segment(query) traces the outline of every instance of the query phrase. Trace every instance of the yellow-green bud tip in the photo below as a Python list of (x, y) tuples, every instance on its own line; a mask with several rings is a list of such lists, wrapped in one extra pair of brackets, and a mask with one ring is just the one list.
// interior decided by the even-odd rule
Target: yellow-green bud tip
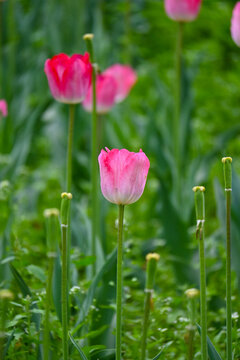
[(88, 34), (84, 34), (83, 37), (84, 40), (92, 40), (94, 38), (94, 34), (90, 33), (86, 33)]
[(160, 255), (156, 253), (150, 253), (146, 255), (146, 261), (151, 261), (149, 260), (153, 259), (157, 261), (160, 259)]
[(1, 290), (0, 291), (0, 299), (5, 300), (12, 300), (14, 298), (14, 294), (9, 290), (7, 289), (3, 289)]
[(196, 298), (199, 297), (200, 293), (201, 292), (197, 289), (193, 288), (189, 289), (188, 288), (185, 292), (186, 296), (190, 299)]
[(201, 192), (205, 192), (205, 187), (203, 186), (194, 186), (192, 189), (194, 192), (201, 191)]
[(59, 210), (56, 208), (51, 208), (53, 209), (48, 209), (44, 210), (44, 217), (48, 218), (49, 217), (54, 216), (58, 217), (56, 216), (59, 216)]
[(71, 193), (63, 192), (61, 195), (62, 200), (64, 198), (66, 198), (70, 200), (72, 199), (72, 194)]
[(231, 163), (232, 163), (232, 158), (230, 157), (223, 157), (222, 159), (222, 163), (224, 163), (228, 161)]

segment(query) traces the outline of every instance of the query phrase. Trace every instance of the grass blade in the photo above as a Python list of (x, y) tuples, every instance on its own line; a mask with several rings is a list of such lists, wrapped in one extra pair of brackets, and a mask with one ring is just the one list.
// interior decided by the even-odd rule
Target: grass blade
[(77, 350), (80, 355), (81, 359), (84, 360), (88, 360), (84, 353), (81, 349), (77, 344), (71, 334), (69, 332), (69, 336), (72, 343)]
[[(209, 337), (207, 336), (208, 353), (210, 360), (222, 360), (221, 356), (219, 354), (215, 348)], [(201, 334), (201, 329), (200, 325), (197, 324), (197, 327), (200, 334)]]

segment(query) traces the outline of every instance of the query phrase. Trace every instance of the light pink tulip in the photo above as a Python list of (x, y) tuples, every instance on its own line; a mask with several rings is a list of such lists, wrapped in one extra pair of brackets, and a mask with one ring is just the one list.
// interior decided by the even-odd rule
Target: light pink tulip
[(109, 201), (116, 204), (123, 205), (134, 203), (140, 198), (144, 190), (150, 164), (149, 160), (145, 154), (141, 150), (137, 153), (131, 152), (125, 149), (117, 150), (119, 149), (114, 149), (110, 150), (106, 148), (106, 151), (102, 150), (98, 158), (100, 168), (101, 188), (104, 197)]
[(85, 53), (84, 55), (76, 54), (70, 57), (67, 55), (62, 53), (55, 56), (51, 59), (47, 59), (45, 63), (44, 70), (46, 74), (51, 92), (54, 98), (59, 101), (63, 103), (74, 104), (82, 102), (86, 95), (89, 89), (91, 82), (92, 68), (91, 64), (89, 60), (89, 54)]
[(231, 33), (233, 41), (237, 44), (236, 45), (240, 47), (240, 2), (237, 2), (234, 8), (232, 16), (231, 25)]
[[(115, 100), (117, 92), (117, 83), (115, 79), (111, 76), (104, 73), (100, 74), (98, 74), (96, 78), (96, 102), (97, 112), (98, 114), (102, 114), (106, 113), (111, 110), (115, 103)], [(83, 106), (86, 111), (91, 112), (92, 110), (92, 86), (91, 86), (88, 92), (86, 97), (83, 102)]]
[(165, 6), (165, 10), (168, 16), (172, 19), (176, 21), (189, 22), (195, 20), (200, 10), (202, 0), (164, 0)]
[(130, 66), (118, 64), (116, 64), (106, 69), (104, 73), (110, 75), (114, 77), (117, 83), (117, 92), (115, 100), (116, 104), (124, 100), (127, 96), (137, 80), (137, 75), (136, 73)]
[(1, 100), (0, 101), (0, 114), (4, 117), (6, 117), (8, 115), (8, 111), (7, 102), (3, 99)]

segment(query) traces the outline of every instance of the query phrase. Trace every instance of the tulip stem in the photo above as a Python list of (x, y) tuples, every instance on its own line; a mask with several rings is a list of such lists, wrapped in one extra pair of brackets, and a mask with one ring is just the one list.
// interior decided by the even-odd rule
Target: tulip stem
[(176, 51), (176, 82), (175, 105), (175, 109), (174, 126), (173, 130), (174, 138), (174, 150), (176, 165), (176, 174), (177, 172), (176, 181), (176, 186), (177, 200), (179, 205), (180, 200), (180, 196), (181, 184), (180, 182), (181, 178), (181, 152), (180, 139), (181, 117), (181, 98), (182, 66), (182, 58), (183, 36), (183, 30), (184, 22), (178, 22), (177, 40)]
[[(96, 259), (96, 246), (97, 230), (99, 222), (98, 199), (98, 191), (97, 162), (98, 148), (97, 125), (97, 118), (96, 95), (96, 64), (94, 64), (95, 60), (94, 56), (93, 41), (93, 34), (85, 34), (83, 38), (86, 42), (87, 49), (90, 55), (90, 59), (93, 66), (92, 69), (92, 97), (93, 101), (92, 116), (92, 127), (91, 150), (91, 190), (92, 200), (91, 198), (92, 204), (92, 237), (91, 241), (92, 247), (92, 254)], [(96, 261), (94, 261), (92, 271), (94, 276), (96, 272)]]
[(121, 339), (122, 317), (122, 291), (123, 281), (122, 274), (123, 252), (123, 225), (124, 209), (124, 205), (119, 205), (118, 229), (118, 242), (117, 263), (117, 295), (116, 302), (117, 310), (116, 319), (116, 360), (121, 360)]
[(74, 120), (75, 108), (75, 104), (70, 104), (69, 107), (69, 119), (68, 136), (68, 140), (67, 159), (67, 173), (66, 177), (67, 179), (67, 183), (66, 187), (68, 192), (71, 192), (72, 182), (72, 157), (73, 137)]

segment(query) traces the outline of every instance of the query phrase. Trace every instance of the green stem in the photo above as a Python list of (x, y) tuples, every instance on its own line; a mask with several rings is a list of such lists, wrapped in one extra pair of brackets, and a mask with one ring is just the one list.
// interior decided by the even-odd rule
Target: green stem
[(181, 175), (181, 152), (180, 139), (181, 117), (181, 91), (182, 69), (182, 59), (183, 37), (183, 26), (184, 26), (183, 22), (179, 22), (178, 25), (177, 37), (176, 56), (176, 82), (175, 105), (175, 109), (174, 126), (173, 130), (174, 138), (174, 150), (176, 166), (176, 188), (178, 205), (180, 201), (180, 195), (181, 185), (180, 181)]
[(67, 172), (66, 176), (67, 180), (67, 191), (70, 192), (71, 192), (72, 182), (72, 156), (73, 138), (74, 118), (75, 108), (75, 104), (70, 104), (69, 107), (69, 119), (68, 136), (68, 140), (67, 159)]
[(7, 310), (6, 301), (4, 300), (2, 300), (0, 304), (1, 308), (0, 319), (0, 359), (3, 359), (4, 348), (5, 336), (5, 332), (6, 314)]
[(123, 252), (123, 225), (124, 209), (124, 205), (119, 205), (118, 229), (118, 243), (117, 264), (117, 293), (116, 304), (117, 308), (116, 325), (116, 360), (121, 360), (121, 339), (122, 317), (122, 288), (123, 284), (122, 274)]
[[(145, 297), (144, 311), (143, 326), (142, 337), (141, 356), (141, 360), (145, 360), (146, 352), (147, 339), (147, 335), (149, 319), (150, 310), (151, 298), (151, 292), (149, 291), (150, 292), (146, 292)], [(149, 290), (148, 288), (147, 290)]]
[[(93, 100), (92, 123), (92, 141), (91, 158), (92, 184), (91, 189), (92, 187), (92, 255), (96, 257), (96, 239), (97, 235), (98, 217), (98, 192), (97, 169), (97, 158), (98, 152), (97, 154), (98, 149), (97, 136), (97, 123), (96, 100), (96, 73), (93, 67), (92, 85), (93, 93)], [(93, 267), (93, 275), (95, 275), (96, 269), (96, 262), (94, 262)]]
[(227, 212), (226, 221), (227, 242), (226, 245), (227, 249), (226, 262), (226, 307), (227, 317), (226, 321), (227, 329), (227, 360), (232, 360), (232, 315), (231, 292), (231, 191), (226, 191), (226, 208)]
[(188, 360), (193, 360), (194, 356), (194, 342), (195, 330), (196, 312), (196, 298), (191, 298), (189, 304), (189, 315), (190, 321), (189, 332), (188, 351)]
[(51, 297), (52, 281), (54, 262), (54, 257), (52, 256), (50, 257), (49, 258), (48, 277), (47, 283), (46, 294), (45, 317), (45, 326), (44, 333), (43, 346), (44, 360), (48, 360), (49, 358), (49, 349), (50, 351), (49, 344), (49, 318), (51, 302)]
[[(91, 188), (92, 200), (91, 198), (92, 206), (92, 237), (91, 241), (92, 245), (92, 255), (96, 258), (96, 246), (97, 232), (99, 222), (98, 199), (98, 165), (97, 161), (98, 151), (97, 125), (97, 117), (96, 94), (96, 69), (93, 45), (93, 40), (94, 34), (86, 34), (82, 37), (86, 42), (87, 48), (90, 55), (90, 60), (93, 65), (92, 74), (92, 99), (93, 104), (92, 113), (92, 127), (91, 150)], [(96, 272), (96, 260), (93, 264), (92, 272), (94, 276)]]
[(68, 360), (68, 230), (70, 214), (70, 205), (72, 197), (72, 193), (62, 193), (61, 196), (62, 200), (61, 205), (61, 217), (62, 239), (62, 282), (61, 296), (62, 308), (62, 336), (63, 356), (63, 360)]
[(62, 228), (62, 295), (62, 337), (63, 355), (63, 359), (66, 360), (68, 359), (68, 321), (67, 294), (67, 233), (68, 233), (67, 229), (64, 225)]
[(200, 288), (201, 310), (201, 351), (202, 357), (201, 355), (202, 360), (207, 360), (208, 358), (207, 341), (207, 314), (206, 293), (206, 272), (205, 267), (206, 269), (205, 259), (204, 238), (204, 224), (202, 220), (197, 227), (196, 237), (198, 238), (199, 242), (199, 246), (200, 268)]

